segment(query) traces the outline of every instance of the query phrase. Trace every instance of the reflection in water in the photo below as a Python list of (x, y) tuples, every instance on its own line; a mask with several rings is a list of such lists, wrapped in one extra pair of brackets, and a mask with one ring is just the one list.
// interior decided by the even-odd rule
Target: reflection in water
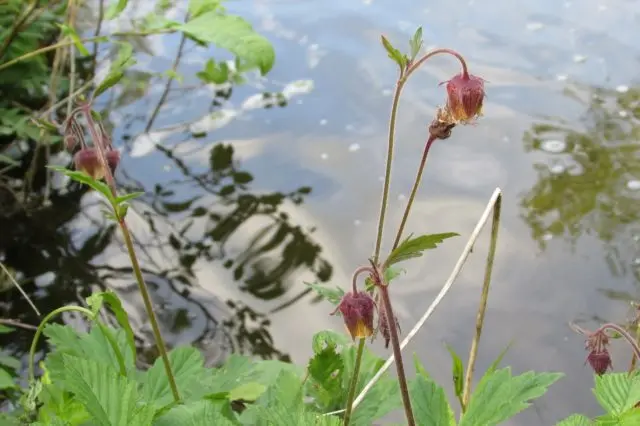
[[(269, 331), (269, 319), (237, 300), (226, 301), (226, 312), (211, 313), (215, 306), (200, 300), (194, 289), (198, 285), (194, 267), (197, 261), (219, 262), (229, 269), (243, 291), (263, 300), (271, 300), (284, 296), (293, 281), (288, 278), (301, 270), (311, 270), (319, 281), (327, 281), (332, 275), (332, 266), (321, 257), (322, 248), (311, 239), (310, 232), (293, 223), (281, 207), (286, 200), (298, 206), (311, 191), (310, 187), (301, 187), (289, 193), (276, 192), (256, 194), (251, 191), (252, 175), (236, 163), (232, 145), (217, 144), (210, 149), (209, 169), (197, 174), (169, 148), (158, 148), (180, 169), (183, 178), (164, 185), (156, 184), (133, 210), (143, 211), (151, 236), (138, 243), (144, 274), (159, 310), (158, 315), (169, 344), (185, 343), (185, 339), (198, 345), (214, 360), (231, 351), (255, 354), (261, 357), (287, 359), (286, 355), (276, 349)], [(130, 267), (110, 264), (107, 249), (117, 243), (119, 235), (115, 226), (90, 215), (90, 206), (82, 206), (81, 197), (86, 190), (82, 189), (65, 195), (53, 194), (51, 207), (33, 211), (21, 211), (1, 219), (0, 251), (6, 265), (17, 273), (17, 277), (42, 311), (47, 312), (67, 303), (81, 303), (95, 286), (102, 288), (111, 281), (126, 282), (115, 287), (125, 302), (135, 298), (138, 290)], [(5, 292), (0, 303), (0, 317), (17, 319), (35, 325), (39, 320), (16, 291)], [(236, 239), (233, 251), (227, 248), (227, 243), (247, 222), (258, 218), (263, 225), (247, 240), (241, 242), (242, 249), (238, 250)], [(136, 334), (149, 359), (154, 356), (154, 346), (148, 344), (150, 335), (143, 321)], [(13, 335), (0, 343), (4, 347), (27, 348), (31, 333), (23, 333), (17, 342)], [(194, 186), (198, 190), (188, 199), (177, 198), (188, 186), (192, 195)], [(193, 227), (204, 232), (190, 232)], [(78, 243), (80, 233), (85, 237)]]
[[(558, 237), (565, 238), (575, 245), (579, 237), (587, 235), (595, 236), (604, 244), (607, 262), (614, 275), (631, 275), (636, 285), (640, 285), (640, 253), (637, 245), (640, 228), (638, 221), (640, 211), (640, 88), (619, 87), (615, 90), (601, 89), (585, 90), (589, 95), (583, 96), (577, 91), (567, 89), (568, 95), (584, 104), (587, 110), (583, 119), (584, 129), (576, 130), (564, 124), (536, 124), (525, 136), (525, 147), (527, 151), (546, 151), (556, 157), (554, 162), (534, 165), (538, 175), (537, 183), (523, 197), (521, 203), (523, 218), (530, 227), (534, 238), (543, 249), (549, 239)], [(613, 290), (605, 290), (606, 294), (617, 299), (632, 300), (638, 298), (628, 293)]]

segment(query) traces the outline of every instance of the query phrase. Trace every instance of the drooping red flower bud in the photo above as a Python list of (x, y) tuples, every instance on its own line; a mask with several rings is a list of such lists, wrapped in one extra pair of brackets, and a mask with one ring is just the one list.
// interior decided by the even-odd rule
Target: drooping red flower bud
[(347, 329), (353, 339), (370, 337), (373, 333), (373, 326), (375, 303), (369, 294), (365, 292), (354, 293), (350, 292), (344, 295), (336, 310), (331, 314), (335, 314), (338, 310), (342, 314)]
[(95, 179), (99, 180), (104, 178), (106, 173), (104, 165), (101, 162), (97, 151), (93, 148), (81, 148), (74, 156), (74, 161), (76, 169), (85, 173)]
[(64, 137), (64, 144), (67, 151), (71, 152), (75, 148), (78, 143), (78, 140), (75, 134), (71, 133), (67, 133)]
[(471, 121), (482, 114), (482, 108), (485, 95), (484, 86), (484, 79), (464, 72), (455, 76), (446, 82), (447, 98), (447, 111), (452, 119), (456, 122), (466, 123)]
[(609, 343), (609, 339), (604, 330), (600, 329), (587, 335), (586, 349), (590, 351), (587, 357), (586, 363), (588, 362), (596, 374), (601, 375), (605, 373), (608, 369), (612, 367), (612, 362), (607, 347)]
[(603, 375), (608, 369), (612, 367), (612, 363), (610, 355), (607, 349), (600, 351), (592, 350), (587, 357), (587, 361), (597, 375)]
[(106, 152), (106, 158), (107, 162), (112, 174), (116, 172), (115, 171), (119, 163), (120, 159), (120, 153), (117, 149), (113, 149)]

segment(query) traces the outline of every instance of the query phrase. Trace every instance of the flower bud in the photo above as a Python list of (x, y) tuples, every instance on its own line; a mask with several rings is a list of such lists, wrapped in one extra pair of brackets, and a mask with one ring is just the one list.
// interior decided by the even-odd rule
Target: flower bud
[(485, 96), (484, 87), (484, 80), (464, 72), (455, 76), (446, 82), (447, 98), (447, 110), (451, 117), (457, 122), (465, 123), (470, 121), (481, 115), (484, 97)]
[(113, 149), (106, 152), (106, 158), (107, 162), (112, 174), (116, 172), (115, 171), (119, 163), (120, 159), (120, 152), (117, 150)]
[(64, 137), (64, 144), (67, 151), (71, 152), (76, 146), (78, 144), (78, 140), (75, 134), (71, 133), (67, 133)]
[(350, 292), (344, 295), (334, 314), (339, 310), (343, 317), (346, 327), (353, 339), (370, 337), (373, 333), (373, 325), (375, 304), (370, 295), (365, 292), (354, 293)]
[(597, 375), (603, 375), (608, 369), (612, 367), (612, 363), (610, 355), (607, 349), (601, 351), (593, 350), (589, 353), (587, 357), (587, 361)]
[(85, 173), (97, 180), (103, 179), (106, 172), (104, 166), (101, 162), (97, 151), (93, 148), (82, 148), (74, 156), (74, 161), (76, 169)]

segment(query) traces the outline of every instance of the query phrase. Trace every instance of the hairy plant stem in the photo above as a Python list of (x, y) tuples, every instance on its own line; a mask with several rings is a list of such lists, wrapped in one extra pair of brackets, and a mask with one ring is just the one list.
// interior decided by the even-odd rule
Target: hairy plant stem
[(397, 111), (402, 90), (409, 77), (430, 58), (438, 54), (449, 54), (457, 58), (461, 63), (463, 75), (468, 76), (468, 72), (466, 63), (463, 57), (457, 52), (451, 49), (443, 48), (439, 48), (430, 51), (401, 71), (397, 81), (393, 97), (389, 123), (387, 154), (383, 189), (377, 230), (377, 234), (373, 259), (374, 264), (378, 264), (381, 246), (389, 192), (393, 157), (395, 141), (395, 129), (397, 118)]
[(377, 234), (373, 259), (375, 265), (377, 265), (379, 258), (382, 240), (386, 210), (390, 185), (394, 146), (395, 127), (400, 95), (405, 81), (401, 72), (400, 78), (397, 81), (393, 98), (389, 124), (388, 142), (387, 151), (384, 182), (377, 230)]
[(638, 358), (640, 358), (640, 346), (628, 332), (622, 327), (616, 324), (612, 323), (607, 323), (603, 325), (592, 334), (594, 334), (608, 330), (612, 330), (620, 334), (629, 344), (632, 348), (634, 355)]
[(360, 367), (366, 341), (366, 338), (360, 338), (359, 340), (353, 372), (350, 383), (345, 410), (344, 418), (343, 422), (344, 426), (348, 426), (349, 425), (352, 413), (352, 408), (358, 381)]
[(468, 405), (471, 394), (471, 389), (476, 359), (484, 321), (490, 288), (491, 278), (497, 243), (500, 219), (502, 196), (500, 195), (496, 200), (493, 209), (493, 216), (491, 229), (490, 244), (486, 262), (484, 280), (476, 320), (475, 333), (471, 345), (468, 363), (463, 390), (463, 395), (461, 401), (461, 408), (464, 413)]
[(377, 286), (379, 290), (387, 318), (390, 335), (396, 366), (399, 385), (408, 426), (415, 426), (415, 422), (413, 414), (407, 382), (402, 359), (402, 354), (394, 315), (389, 295), (387, 283), (383, 282)]
[[(635, 340), (636, 344), (640, 346), (640, 310), (638, 307), (637, 310), (636, 317), (634, 322), (636, 327)], [(629, 369), (629, 373), (631, 373), (635, 370), (638, 359), (634, 353), (631, 359)]]
[(144, 280), (134, 248), (130, 232), (123, 217), (118, 221), (120, 226), (138, 285), (152, 328), (158, 350), (163, 361), (164, 367), (175, 402), (180, 402), (180, 397), (175, 379), (168, 356), (165, 344), (160, 331), (152, 303), (148, 288)]
[(77, 306), (64, 306), (51, 312), (45, 316), (39, 325), (32, 340), (29, 355), (28, 376), (30, 381), (35, 380), (34, 365), (35, 352), (39, 338), (46, 324), (55, 316), (61, 313), (69, 311), (76, 311), (84, 314), (91, 319), (95, 319), (93, 312), (86, 308)]
[(416, 177), (405, 210), (392, 247), (392, 251), (398, 246), (408, 219), (410, 212), (413, 203), (421, 182), (429, 151), (433, 143), (436, 139), (434, 136), (430, 135), (424, 147), (423, 153)]
[[(151, 326), (159, 353), (164, 365), (165, 370), (175, 402), (180, 402), (180, 397), (175, 379), (168, 356), (164, 340), (160, 331), (148, 288), (144, 280), (133, 244), (132, 237), (124, 217), (120, 215), (118, 207), (115, 203), (112, 206), (114, 211), (124, 239), (136, 279)], [(88, 124), (88, 128), (101, 163), (105, 170), (105, 180), (110, 189), (114, 199), (117, 195), (115, 180), (106, 158), (105, 149), (105, 140), (108, 136), (101, 134), (101, 128), (97, 127), (92, 117), (90, 104), (83, 104), (80, 108), (84, 115)]]

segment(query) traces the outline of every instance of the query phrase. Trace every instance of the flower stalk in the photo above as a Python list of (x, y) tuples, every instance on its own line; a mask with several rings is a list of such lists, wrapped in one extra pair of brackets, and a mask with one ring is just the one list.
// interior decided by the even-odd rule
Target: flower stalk
[[(116, 183), (113, 174), (119, 162), (120, 157), (118, 151), (113, 149), (110, 139), (101, 123), (95, 119), (90, 103), (83, 103), (70, 114), (63, 126), (65, 146), (70, 151), (80, 144), (80, 149), (75, 153), (74, 158), (76, 168), (83, 171), (96, 180), (104, 179), (114, 199), (117, 195)], [(158, 350), (161, 357), (175, 402), (180, 402), (180, 397), (175, 378), (169, 360), (166, 346), (159, 327), (148, 288), (144, 280), (128, 226), (119, 206), (112, 201), (112, 207), (119, 226), (121, 230), (139, 289), (152, 329)], [(79, 114), (84, 116), (93, 145), (86, 144), (83, 129), (75, 117)]]

